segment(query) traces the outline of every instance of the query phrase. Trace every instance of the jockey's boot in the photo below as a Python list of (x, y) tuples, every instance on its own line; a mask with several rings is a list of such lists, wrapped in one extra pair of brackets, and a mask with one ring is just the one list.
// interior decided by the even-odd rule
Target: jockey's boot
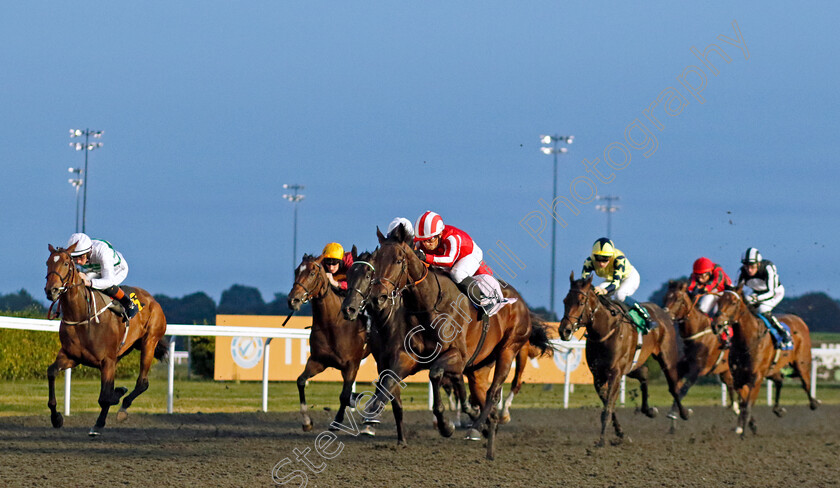
[(637, 312), (645, 322), (647, 329), (646, 333), (658, 327), (658, 323), (653, 319), (645, 307), (639, 302), (633, 298), (629, 296), (624, 298), (624, 303), (631, 306), (631, 308)]
[(780, 335), (782, 339), (782, 344), (779, 345), (783, 348), (792, 348), (793, 346), (792, 339), (790, 335), (784, 327), (782, 326), (777, 317), (773, 316), (771, 312), (762, 313), (763, 316), (770, 321), (770, 322)]
[(472, 276), (466, 277), (459, 283), (457, 285), (460, 291), (465, 294), (473, 305), (478, 311), (478, 320), (484, 320), (486, 313), (481, 304), (487, 298), (482, 292), (476, 280)]
[(106, 294), (120, 303), (123, 307), (126, 320), (130, 320), (140, 311), (136, 305), (124, 291), (118, 285), (114, 285), (102, 290)]

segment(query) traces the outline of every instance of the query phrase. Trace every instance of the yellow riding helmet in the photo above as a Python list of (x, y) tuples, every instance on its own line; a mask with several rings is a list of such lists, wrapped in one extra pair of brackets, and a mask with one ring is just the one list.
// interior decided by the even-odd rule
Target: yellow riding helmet
[(612, 257), (615, 253), (615, 247), (613, 243), (610, 239), (606, 238), (600, 238), (593, 243), (592, 252), (592, 256), (605, 256)]
[(325, 258), (339, 259), (343, 259), (344, 255), (344, 250), (342, 246), (338, 243), (333, 242), (326, 245), (321, 255)]

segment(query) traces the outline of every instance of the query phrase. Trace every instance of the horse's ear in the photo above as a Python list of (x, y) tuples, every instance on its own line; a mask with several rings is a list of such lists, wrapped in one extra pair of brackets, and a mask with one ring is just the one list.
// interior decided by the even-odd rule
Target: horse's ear
[(352, 256), (354, 261), (356, 261), (358, 256), (358, 253), (356, 245), (353, 245), (351, 251), (351, 256)]
[(593, 274), (590, 274), (586, 280), (586, 284), (591, 285), (591, 284), (593, 280), (594, 276)]
[(378, 226), (377, 226), (376, 230), (378, 241), (381, 245), (386, 240), (385, 236), (382, 234)]
[(678, 289), (682, 291), (686, 290), (688, 285), (687, 284), (687, 283), (683, 281), (679, 281), (681, 282), (678, 282)]
[(55, 252), (55, 248), (50, 244), (48, 244), (48, 246), (50, 253), (54, 253)]
[(570, 278), (570, 283), (574, 283), (575, 280), (574, 275), (574, 271), (571, 271)]
[(69, 252), (67, 253), (72, 253), (75, 249), (78, 244), (78, 242), (75, 243), (67, 248), (65, 251)]

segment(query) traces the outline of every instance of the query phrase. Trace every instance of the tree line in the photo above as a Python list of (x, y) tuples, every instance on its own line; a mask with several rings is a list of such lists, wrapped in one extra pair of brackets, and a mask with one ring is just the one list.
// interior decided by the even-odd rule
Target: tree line
[[(291, 311), (288, 307), (286, 293), (276, 293), (271, 301), (266, 303), (258, 288), (235, 284), (223, 292), (218, 304), (207, 294), (200, 291), (177, 298), (161, 294), (155, 295), (155, 299), (160, 303), (169, 323), (186, 324), (214, 324), (216, 314), (246, 315), (288, 315)], [(795, 297), (786, 297), (774, 310), (779, 313), (793, 313), (801, 317), (813, 332), (840, 332), (840, 300), (834, 299), (822, 292), (811, 292)], [(29, 311), (36, 315), (46, 315), (47, 308), (24, 289), (7, 294), (0, 294), (0, 311), (16, 312)], [(650, 302), (661, 304), (667, 290), (668, 282), (664, 282), (649, 298)], [(548, 320), (558, 320), (546, 307), (536, 307), (532, 310)], [(311, 307), (307, 304), (297, 313), (301, 315), (311, 315)]]

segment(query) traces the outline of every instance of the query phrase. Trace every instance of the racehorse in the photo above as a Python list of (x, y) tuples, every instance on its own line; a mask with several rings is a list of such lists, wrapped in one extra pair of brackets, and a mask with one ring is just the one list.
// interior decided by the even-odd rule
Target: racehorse
[(739, 406), (733, 386), (732, 375), (729, 369), (729, 350), (722, 348), (716, 334), (713, 333), (711, 319), (694, 306), (694, 302), (687, 292), (687, 284), (683, 281), (670, 281), (663, 303), (664, 310), (670, 314), (678, 328), (684, 344), (684, 353), (678, 364), (678, 389), (680, 398), (684, 398), (699, 376), (718, 374), (721, 380), (727, 387), (729, 395), (729, 406), (735, 414), (739, 414)]
[[(507, 376), (514, 359), (532, 336), (532, 323), (527, 305), (510, 285), (505, 294), (519, 298), (490, 318), (484, 331), (476, 310), (446, 273), (430, 268), (415, 255), (398, 228), (392, 237), (385, 238), (377, 228), (377, 235), (381, 246), (373, 257), (373, 287), (371, 292), (374, 308), (389, 317), (382, 328), (389, 334), (385, 347), (390, 359), (385, 366), (399, 380), (424, 369), (428, 369), (433, 392), (433, 410), (439, 431), (446, 438), (454, 432), (454, 425), (445, 419), (439, 388), (443, 375), (481, 374), (494, 367), (493, 378), (485, 396), (485, 402), (469, 433), (468, 438), (480, 438), (479, 430), (488, 421), (487, 459), (493, 459), (495, 455), (495, 434), (498, 423), (496, 407), (500, 397), (500, 386)], [(387, 393), (396, 390), (397, 380), (389, 375), (379, 380), (376, 394), (367, 404), (378, 408), (388, 397)], [(390, 319), (401, 296), (407, 309), (420, 323), (408, 331), (405, 321)]]
[(810, 403), (810, 407), (813, 411), (820, 405), (820, 401), (810, 395), (811, 343), (808, 327), (800, 317), (792, 314), (779, 315), (779, 320), (790, 327), (794, 350), (786, 351), (775, 349), (768, 328), (750, 310), (744, 299), (742, 285), (736, 289), (724, 291), (718, 302), (719, 312), (713, 323), (716, 331), (728, 325), (733, 326), (733, 336), (729, 359), (733, 380), (733, 385), (740, 397), (740, 414), (735, 431), (743, 437), (745, 426), (749, 425), (754, 434), (757, 429), (752, 413), (752, 407), (758, 396), (761, 385), (765, 377), (773, 381), (775, 388), (775, 397), (773, 412), (780, 417), (786, 413), (786, 409), (780, 407), (779, 402), (782, 385), (782, 369), (789, 364), (799, 376)]
[[(308, 410), (305, 397), (305, 388), (308, 379), (331, 367), (340, 370), (344, 381), (339, 399), (340, 405), (334, 420), (339, 424), (343, 423), (346, 407), (350, 405), (352, 388), (362, 360), (370, 354), (366, 341), (366, 329), (363, 320), (345, 320), (341, 315), (340, 310), (342, 299), (333, 290), (329, 282), (320, 257), (305, 255), (296, 270), (294, 284), (288, 296), (288, 306), (296, 312), (307, 301), (312, 301), (312, 327), (309, 340), (310, 354), (303, 371), (297, 380), (303, 431), (310, 431), (313, 426)], [(355, 245), (351, 253), (356, 258)]]
[(615, 408), (621, 377), (625, 375), (639, 380), (642, 399), (641, 411), (650, 418), (656, 417), (658, 410), (648, 405), (648, 369), (644, 362), (651, 355), (657, 360), (666, 378), (669, 390), (682, 418), (687, 421), (689, 413), (681, 403), (677, 388), (677, 364), (679, 359), (674, 329), (670, 317), (657, 305), (650, 303), (643, 304), (651, 315), (660, 325), (642, 337), (630, 320), (616, 304), (596, 294), (593, 288), (591, 275), (586, 279), (575, 280), (573, 272), (570, 276), (570, 291), (564, 299), (565, 310), (559, 326), (561, 339), (568, 340), (581, 325), (587, 329), (586, 357), (594, 382), (594, 386), (604, 406), (601, 417), (601, 431), (597, 446), (604, 446), (606, 429), (611, 419), (617, 438), (612, 443), (619, 444), (624, 440), (629, 440), (618, 423)]
[(128, 390), (123, 387), (114, 388), (116, 363), (134, 349), (140, 350), (140, 372), (133, 391), (123, 399), (117, 418), (121, 422), (127, 417), (127, 411), (134, 399), (146, 390), (149, 384), (148, 373), (154, 359), (163, 360), (168, 354), (168, 343), (163, 337), (166, 330), (166, 321), (162, 308), (146, 290), (134, 287), (121, 287), (141, 307), (139, 312), (127, 325), (121, 314), (107, 310), (112, 299), (85, 286), (70, 254), (75, 248), (75, 244), (66, 249), (49, 247), (50, 255), (48, 259), (45, 291), (48, 301), (57, 302), (62, 319), (59, 330), (61, 346), (54, 362), (48, 369), (49, 399), (52, 426), (59, 429), (63, 424), (63, 416), (56, 410), (55, 379), (58, 372), (81, 364), (99, 369), (101, 376), (101, 387), (98, 403), (102, 409), (96, 423), (89, 431), (90, 437), (102, 434), (110, 407), (120, 403), (120, 399)]

